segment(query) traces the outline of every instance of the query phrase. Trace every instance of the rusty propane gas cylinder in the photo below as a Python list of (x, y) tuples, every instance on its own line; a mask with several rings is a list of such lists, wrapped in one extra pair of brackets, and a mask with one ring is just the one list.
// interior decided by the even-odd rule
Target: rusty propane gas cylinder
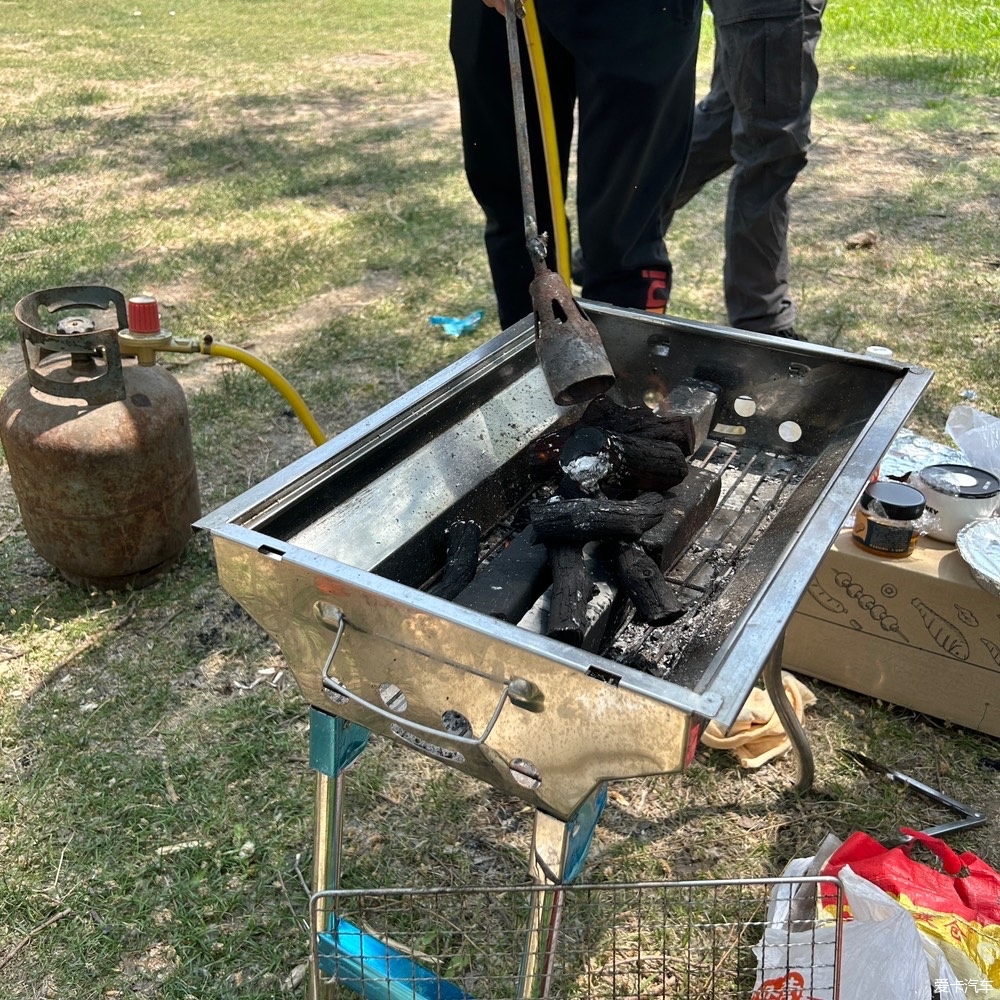
[[(26, 369), (0, 400), (0, 437), (27, 536), (38, 554), (75, 584), (107, 590), (147, 586), (180, 557), (201, 511), (186, 400), (177, 380), (160, 366), (122, 357), (117, 333), (128, 325), (129, 307), (118, 290), (96, 286), (77, 286), (33, 292), (15, 305), (15, 318), (21, 337)], [(53, 332), (43, 330), (42, 307), (47, 315), (70, 310), (86, 313), (61, 319)], [(104, 328), (96, 329), (90, 311), (97, 311)], [(113, 309), (114, 321), (109, 327), (105, 316)]]

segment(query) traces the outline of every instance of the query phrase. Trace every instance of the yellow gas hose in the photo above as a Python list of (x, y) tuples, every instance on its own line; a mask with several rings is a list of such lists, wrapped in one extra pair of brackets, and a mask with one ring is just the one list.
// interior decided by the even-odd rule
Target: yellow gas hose
[(224, 357), (241, 362), (264, 377), (286, 400), (314, 442), (317, 446), (326, 442), (326, 437), (316, 422), (302, 398), (290, 383), (277, 371), (255, 356), (240, 348), (215, 342), (202, 341), (199, 346), (199, 352), (206, 355)]
[(525, 14), (523, 22), (541, 127), (543, 147), (553, 223), (553, 236), (556, 259), (556, 269), (569, 288), (571, 280), (571, 267), (568, 224), (565, 209), (565, 196), (562, 183), (558, 145), (550, 90), (539, 24), (533, 0), (523, 0)]

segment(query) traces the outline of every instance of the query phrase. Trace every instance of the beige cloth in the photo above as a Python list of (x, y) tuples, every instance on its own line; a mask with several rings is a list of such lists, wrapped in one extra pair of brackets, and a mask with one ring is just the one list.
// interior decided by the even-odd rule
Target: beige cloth
[[(700, 740), (709, 747), (730, 750), (738, 759), (743, 768), (758, 768), (766, 762), (787, 752), (791, 745), (769, 696), (764, 689), (754, 688), (727, 734), (713, 721), (708, 724)], [(799, 721), (803, 721), (805, 709), (816, 703), (816, 697), (809, 688), (790, 673), (782, 671), (783, 687)]]

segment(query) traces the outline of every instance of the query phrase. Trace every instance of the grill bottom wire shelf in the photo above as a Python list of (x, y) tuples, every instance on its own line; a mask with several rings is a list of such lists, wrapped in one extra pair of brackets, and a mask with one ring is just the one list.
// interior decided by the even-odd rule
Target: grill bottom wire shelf
[[(311, 899), (313, 966), (338, 998), (360, 994), (368, 1000), (505, 1000), (524, 997), (524, 970), (540, 959), (532, 950), (544, 946), (528, 932), (534, 908), (558, 907), (558, 944), (548, 942), (543, 988), (534, 995), (581, 1000), (669, 998), (679, 1000), (837, 1000), (843, 890), (836, 879), (812, 877), (586, 885), (478, 887), (454, 889), (328, 890)], [(816, 906), (820, 888), (825, 907)]]

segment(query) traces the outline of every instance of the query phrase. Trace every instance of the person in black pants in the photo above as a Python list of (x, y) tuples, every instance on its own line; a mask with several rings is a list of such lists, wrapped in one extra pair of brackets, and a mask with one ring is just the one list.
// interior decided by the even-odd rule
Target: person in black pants
[[(578, 103), (577, 213), (580, 243), (588, 248), (582, 283), (582, 296), (620, 306), (663, 312), (669, 295), (671, 269), (660, 223), (679, 186), (690, 141), (694, 107), (695, 72), (702, 0), (631, 0), (625, 5), (609, 0), (535, 0), (552, 96), (561, 167), (565, 183), (574, 123), (574, 106)], [(534, 273), (526, 248), (504, 16), (482, 0), (452, 0), (450, 47), (458, 85), (465, 167), (469, 184), (486, 217), (485, 241), (502, 327), (506, 328), (533, 311), (528, 288)], [(522, 49), (538, 230), (549, 235), (549, 265), (555, 269), (550, 208), (538, 119), (534, 104), (527, 52)]]
[(811, 137), (811, 104), (819, 82), (815, 54), (826, 0), (707, 0), (714, 15), (716, 48), (710, 92), (697, 106), (688, 166), (670, 211), (663, 218), (666, 233), (673, 215), (708, 182), (731, 168), (725, 226), (724, 292), (729, 322), (733, 327), (795, 339), (804, 339), (795, 329), (796, 309), (789, 292), (789, 190), (806, 163)]

